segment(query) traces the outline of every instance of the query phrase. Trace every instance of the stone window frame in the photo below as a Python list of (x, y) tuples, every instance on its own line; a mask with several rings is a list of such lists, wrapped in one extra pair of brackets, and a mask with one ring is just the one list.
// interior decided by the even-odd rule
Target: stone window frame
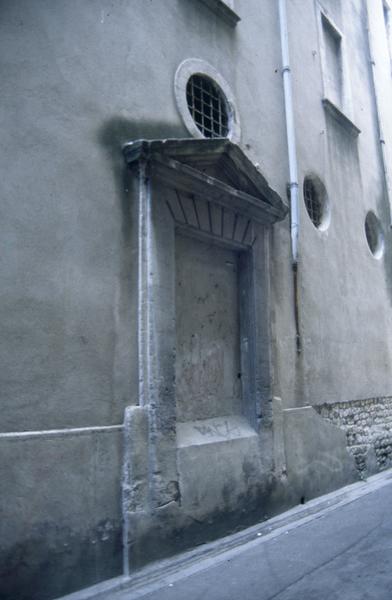
[(392, 74), (392, 3), (388, 0), (383, 0), (383, 17), (385, 28), (385, 32), (387, 43), (389, 56), (391, 76)]
[[(344, 34), (332, 18), (328, 11), (320, 4), (316, 3), (321, 67), (323, 90), (322, 104), (326, 112), (342, 125), (351, 135), (358, 136), (360, 131), (353, 121), (353, 105), (348, 63), (347, 59), (346, 42)], [(333, 96), (331, 87), (328, 82), (327, 74), (328, 70), (327, 59), (327, 53), (325, 39), (325, 31), (327, 27), (331, 32), (339, 41), (341, 68), (341, 100), (339, 104)]]
[(382, 226), (381, 221), (377, 215), (373, 210), (368, 210), (364, 222), (365, 237), (368, 249), (373, 259), (379, 260), (383, 257), (385, 248), (385, 239)]
[(194, 138), (205, 139), (192, 117), (188, 107), (186, 91), (189, 78), (193, 75), (199, 74), (207, 77), (213, 81), (221, 90), (225, 98), (229, 120), (229, 130), (227, 138), (234, 143), (239, 143), (241, 135), (241, 130), (238, 110), (234, 95), (229, 84), (217, 69), (204, 60), (195, 58), (188, 58), (181, 62), (175, 73), (174, 84), (174, 89), (177, 106), (184, 123), (188, 131)]

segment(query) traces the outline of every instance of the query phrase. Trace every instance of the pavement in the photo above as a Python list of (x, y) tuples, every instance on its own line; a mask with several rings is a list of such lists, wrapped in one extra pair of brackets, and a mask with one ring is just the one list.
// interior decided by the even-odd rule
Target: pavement
[(392, 471), (386, 472), (295, 508), (264, 523), (172, 559), (156, 563), (130, 578), (120, 578), (81, 592), (67, 596), (67, 600), (135, 600), (141, 598), (145, 600), (392, 600)]

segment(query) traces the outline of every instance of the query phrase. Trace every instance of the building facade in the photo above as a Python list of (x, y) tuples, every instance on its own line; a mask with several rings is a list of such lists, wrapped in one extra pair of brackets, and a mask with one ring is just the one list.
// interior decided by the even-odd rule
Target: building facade
[(390, 466), (392, 451), (392, 389), (390, 379), (392, 341), (391, 143), (391, 6), (387, 0), (89, 0), (2, 0), (0, 26), (2, 164), (1, 285), (0, 558), (0, 598), (51, 599), (109, 578), (131, 573), (146, 563), (231, 532)]

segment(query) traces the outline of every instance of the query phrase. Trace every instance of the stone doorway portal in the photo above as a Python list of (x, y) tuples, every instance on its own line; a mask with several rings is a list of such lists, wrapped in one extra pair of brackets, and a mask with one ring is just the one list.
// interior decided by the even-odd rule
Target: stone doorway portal
[(134, 565), (175, 551), (197, 541), (228, 530), (231, 518), (238, 522), (238, 515), (260, 509), (263, 472), (269, 471), (268, 458), (271, 454), (271, 401), (269, 319), (269, 230), (273, 223), (286, 215), (287, 208), (238, 146), (225, 139), (187, 140), (140, 141), (127, 144), (124, 149), (125, 158), (134, 174), (131, 205), (135, 235), (133, 243), (137, 257), (138, 281), (137, 307), (139, 388), (137, 405), (127, 408), (125, 429), (124, 510), (126, 561)]

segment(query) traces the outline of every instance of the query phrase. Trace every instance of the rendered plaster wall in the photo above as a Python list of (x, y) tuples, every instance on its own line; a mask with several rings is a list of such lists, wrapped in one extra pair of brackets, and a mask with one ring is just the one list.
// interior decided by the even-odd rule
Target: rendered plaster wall
[[(392, 324), (390, 275), (391, 253), (391, 238), (388, 203), (385, 196), (367, 40), (365, 3), (355, 1), (339, 2), (326, 1), (321, 3), (326, 13), (344, 35), (344, 57), (348, 65), (344, 83), (351, 93), (351, 110), (344, 110), (361, 132), (356, 138), (349, 134), (342, 125), (325, 111), (321, 101), (324, 95), (320, 32), (318, 28), (318, 4), (311, 1), (294, 0), (288, 3), (290, 41), (299, 172), (300, 208), (299, 265), (299, 312), (303, 349), (294, 366), (290, 361), (291, 333), (284, 318), (275, 320), (276, 349), (275, 364), (275, 394), (281, 394), (286, 406), (361, 399), (369, 397), (390, 395), (391, 334)], [(325, 182), (330, 204), (331, 218), (329, 227), (324, 231), (317, 230), (308, 217), (302, 197), (302, 188), (304, 176), (316, 174)], [(384, 257), (378, 261), (370, 254), (365, 235), (364, 223), (367, 210), (373, 210), (381, 220), (386, 244)], [(374, 2), (372, 8), (378, 19), (377, 38), (383, 39), (382, 3)], [(277, 270), (272, 278), (276, 298), (283, 294), (284, 277), (279, 284), (276, 279)], [(374, 60), (380, 65), (387, 57), (380, 54)], [(386, 98), (390, 88), (385, 85)]]
[(354, 458), (347, 452), (344, 432), (334, 425), (319, 416), (312, 406), (307, 406), (283, 410), (283, 431), (285, 462), (285, 471), (287, 475), (287, 486), (286, 493), (291, 504), (299, 504), (353, 482), (358, 479)]
[[(17, 0), (2, 2), (2, 105), (4, 213), (1, 225), (6, 251), (2, 262), (3, 300), (1, 306), (3, 379), (2, 383), (3, 431), (121, 423), (125, 405), (137, 402), (137, 374), (135, 297), (127, 292), (137, 286), (128, 192), (129, 184), (118, 149), (123, 141), (143, 137), (188, 136), (176, 108), (173, 92), (173, 74), (181, 61), (194, 55), (213, 64), (229, 82), (237, 99), (242, 128), (241, 145), (283, 197), (288, 178), (277, 10), (272, 4), (238, 1), (235, 8), (242, 20), (236, 29), (224, 22), (205, 5), (186, 0), (115, 5), (95, 2), (88, 4)], [(353, 102), (353, 119), (362, 132), (354, 141), (324, 114), (318, 29), (314, 4), (294, 1), (289, 3), (289, 23), (301, 188), (304, 174), (316, 172), (326, 184), (331, 204), (331, 224), (326, 232), (318, 232), (310, 222), (301, 201), (300, 268), (300, 313), (304, 352), (298, 359), (295, 354), (288, 221), (274, 227), (271, 236), (271, 297), (275, 390), (288, 405), (329, 400), (358, 397), (389, 393), (387, 377), (391, 337), (383, 334), (391, 328), (389, 271), (390, 245), (386, 229), (386, 258), (378, 262), (371, 257), (364, 236), (363, 222), (368, 207), (377, 211), (383, 219), (389, 215), (384, 201), (368, 57), (363, 3), (323, 3), (346, 37)], [(153, 41), (163, 31), (165, 54)], [(355, 376), (350, 365), (359, 365)]]
[[(124, 171), (121, 144), (132, 139), (189, 136), (178, 113), (173, 91), (174, 74), (181, 61), (192, 56), (207, 60), (221, 72), (235, 92), (242, 124), (242, 145), (276, 189), (284, 195), (287, 171), (281, 82), (278, 70), (280, 59), (277, 13), (267, 4), (237, 3), (243, 21), (240, 28), (234, 29), (202, 3), (176, 0), (121, 4), (97, 1), (81, 6), (77, 1), (2, 1), (1, 70), (3, 97), (1, 120), (3, 135), (2, 148), (4, 212), (0, 227), (7, 254), (3, 254), (2, 268), (1, 339), (3, 431), (112, 424), (121, 423), (125, 406), (137, 402), (137, 370), (135, 293), (137, 278), (129, 201), (130, 180)], [(281, 226), (287, 252), (287, 224)]]
[[(25, 588), (41, 574), (65, 572), (61, 593), (119, 573), (118, 541), (95, 542), (102, 523), (119, 523), (119, 442), (108, 443), (105, 452), (96, 451), (93, 433), (87, 435), (84, 448), (68, 428), (122, 424), (125, 406), (138, 405), (137, 288), (137, 239), (131, 201), (136, 180), (125, 171), (120, 145), (135, 138), (188, 137), (176, 106), (173, 90), (174, 72), (184, 59), (196, 56), (214, 65), (230, 84), (237, 100), (242, 129), (241, 146), (284, 199), (288, 174), (277, 3), (255, 0), (236, 0), (235, 8), (242, 20), (234, 29), (205, 5), (194, 0), (110, 1), (2, 0), (0, 29), (2, 213), (0, 221), (2, 298), (0, 303), (1, 431), (6, 432), (63, 429), (69, 438), (33, 438), (22, 442), (19, 435), (6, 439), (2, 462), (7, 530), (6, 544), (35, 559), (25, 559), (21, 579)], [(386, 229), (386, 259), (374, 261), (367, 248), (362, 225), (368, 207), (386, 217), (366, 41), (362, 2), (324, 2), (347, 37), (354, 101), (354, 120), (363, 132), (355, 142), (324, 114), (317, 25), (313, 1), (293, 0), (288, 3), (301, 186), (304, 174), (314, 172), (324, 179), (330, 197), (332, 216), (330, 228), (323, 234), (313, 228), (301, 203), (300, 313), (304, 352), (296, 357), (288, 218), (270, 231), (271, 355), (274, 368), (274, 392), (282, 396), (284, 407), (310, 403), (390, 394), (388, 373), (391, 353), (390, 234)], [(263, 452), (257, 455), (253, 436), (246, 442), (264, 477), (261, 491), (277, 511), (285, 492), (272, 494), (269, 462), (270, 411), (266, 411), (267, 429), (259, 436)], [(67, 539), (62, 526), (83, 533), (69, 556), (66, 546), (55, 568), (47, 564), (48, 556)], [(234, 488), (241, 496), (247, 475), (239, 458)], [(37, 487), (41, 465), (52, 464), (43, 494)], [(228, 452), (218, 452), (215, 468), (225, 455), (225, 470), (237, 451), (235, 441)], [(27, 523), (33, 523), (40, 537), (32, 553)], [(183, 464), (191, 464), (196, 450), (181, 450)], [(195, 488), (188, 486), (184, 470), (183, 485), (191, 504)], [(218, 506), (225, 508), (223, 495)]]
[(0, 479), (2, 483), (0, 499), (0, 597), (5, 600), (47, 600), (120, 574), (122, 570), (121, 466), (122, 460), (122, 430), (114, 428), (110, 430), (65, 431), (37, 434), (10, 434), (0, 436)]
[[(270, 3), (237, 2), (243, 25), (235, 30), (201, 2), (186, 0), (114, 2), (99, 0), (83, 3), (73, 0), (2, 0), (1, 5), (0, 39), (1, 111), (2, 216), (0, 220), (1, 256), (0, 350), (1, 374), (1, 432), (65, 430), (67, 442), (30, 440), (28, 453), (18, 435), (0, 459), (5, 466), (2, 480), (6, 493), (7, 549), (18, 547), (21, 555), (33, 556), (27, 522), (33, 522), (41, 541), (34, 544), (34, 560), (26, 559), (19, 578), (13, 570), (13, 581), (25, 589), (36, 580), (38, 564), (42, 581), (49, 580), (51, 548), (65, 548), (54, 571), (60, 573), (73, 564), (73, 576), (61, 580), (61, 593), (119, 573), (119, 563), (103, 553), (90, 570), (82, 560), (78, 569), (74, 557), (94, 555), (95, 537), (84, 531), (86, 521), (93, 530), (102, 522), (118, 519), (119, 467), (116, 445), (106, 447), (108, 467), (101, 466), (107, 489), (102, 495), (88, 475), (95, 450), (81, 450), (70, 429), (122, 424), (126, 405), (138, 405), (137, 286), (137, 240), (132, 202), (135, 180), (125, 169), (120, 147), (127, 141), (142, 138), (188, 137), (173, 96), (174, 72), (184, 59), (194, 57), (208, 61), (224, 75), (235, 93), (242, 124), (242, 147), (260, 167), (273, 187), (284, 195), (287, 170), (277, 13)], [(67, 521), (72, 530), (85, 532), (69, 559), (63, 530)], [(31, 483), (39, 480), (40, 463), (55, 460), (56, 466), (50, 472), (44, 494)], [(286, 223), (279, 234), (287, 251), (288, 231)], [(29, 484), (37, 496), (33, 506), (24, 485)], [(21, 530), (11, 524), (27, 523)], [(291, 313), (286, 303), (282, 312)], [(95, 501), (83, 502), (92, 495)]]

